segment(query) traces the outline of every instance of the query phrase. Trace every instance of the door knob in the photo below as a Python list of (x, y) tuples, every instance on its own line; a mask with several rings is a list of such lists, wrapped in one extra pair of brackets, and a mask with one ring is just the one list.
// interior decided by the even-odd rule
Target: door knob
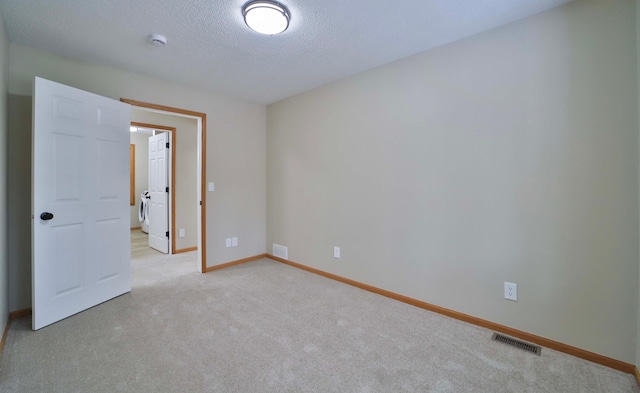
[(41, 220), (50, 220), (54, 218), (54, 215), (51, 213), (47, 212), (43, 212), (40, 216)]

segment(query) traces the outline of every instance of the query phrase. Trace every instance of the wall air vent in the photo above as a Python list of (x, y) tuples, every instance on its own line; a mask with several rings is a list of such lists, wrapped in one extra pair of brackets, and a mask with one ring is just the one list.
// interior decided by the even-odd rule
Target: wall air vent
[(273, 243), (273, 248), (272, 255), (276, 257), (284, 259), (288, 259), (288, 248), (284, 246)]
[(497, 333), (493, 333), (492, 340), (503, 343), (522, 350), (535, 354), (539, 356), (541, 355), (541, 347), (516, 339)]

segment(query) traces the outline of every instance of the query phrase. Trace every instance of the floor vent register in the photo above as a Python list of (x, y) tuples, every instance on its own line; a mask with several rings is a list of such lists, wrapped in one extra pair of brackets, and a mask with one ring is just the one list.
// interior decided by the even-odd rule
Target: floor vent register
[(516, 339), (497, 333), (493, 333), (492, 340), (503, 343), (516, 348), (529, 352), (539, 356), (541, 355), (541, 347)]

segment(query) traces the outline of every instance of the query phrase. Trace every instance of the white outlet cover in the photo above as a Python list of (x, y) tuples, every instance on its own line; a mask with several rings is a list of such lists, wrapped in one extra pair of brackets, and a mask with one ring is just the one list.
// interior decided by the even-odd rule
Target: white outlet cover
[(516, 283), (504, 282), (504, 298), (508, 300), (515, 301), (519, 300), (518, 299), (517, 285)]
[(238, 245), (238, 237), (233, 237), (232, 240), (232, 245), (233, 247), (237, 247)]
[(226, 247), (231, 247), (232, 245), (232, 239), (230, 238), (226, 238), (226, 244), (225, 242)]
[(184, 236), (185, 238), (185, 229), (179, 229), (179, 237), (183, 238)]
[(334, 247), (334, 258), (338, 258), (339, 259), (341, 257), (340, 248), (341, 247)]

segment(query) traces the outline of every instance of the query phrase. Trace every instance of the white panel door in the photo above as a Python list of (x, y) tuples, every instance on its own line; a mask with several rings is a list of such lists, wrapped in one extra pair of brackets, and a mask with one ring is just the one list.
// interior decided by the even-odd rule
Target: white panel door
[(149, 246), (163, 253), (167, 254), (169, 250), (168, 192), (168, 166), (169, 150), (168, 146), (169, 138), (169, 133), (162, 133), (149, 137), (149, 191), (150, 195), (149, 204)]
[(130, 105), (43, 79), (36, 78), (34, 89), (32, 179), (33, 183), (32, 200), (33, 215), (32, 226), (32, 292), (33, 329), (36, 330), (125, 293), (131, 290), (130, 264), (129, 141)]

